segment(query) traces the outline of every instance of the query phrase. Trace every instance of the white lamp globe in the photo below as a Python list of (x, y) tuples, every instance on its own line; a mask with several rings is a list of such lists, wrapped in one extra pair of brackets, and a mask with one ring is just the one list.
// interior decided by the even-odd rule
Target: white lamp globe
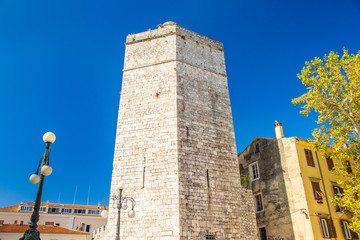
[(37, 174), (32, 174), (29, 179), (31, 183), (36, 184), (40, 181), (40, 176)]
[(133, 218), (135, 215), (135, 211), (133, 210), (129, 210), (128, 212), (128, 216), (131, 218)]
[(41, 174), (45, 176), (49, 176), (52, 172), (52, 167), (49, 165), (45, 165), (41, 167)]
[(101, 215), (103, 218), (107, 218), (109, 213), (107, 210), (103, 210), (101, 213)]
[(48, 132), (44, 134), (43, 137), (43, 141), (46, 143), (51, 143), (55, 142), (56, 138), (55, 134), (51, 132)]
[(119, 182), (117, 186), (118, 191), (119, 190), (123, 190), (125, 187), (125, 186), (124, 182)]

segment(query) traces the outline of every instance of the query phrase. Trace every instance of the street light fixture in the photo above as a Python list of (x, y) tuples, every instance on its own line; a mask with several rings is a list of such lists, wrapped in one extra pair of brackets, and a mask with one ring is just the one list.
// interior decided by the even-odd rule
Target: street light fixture
[[(22, 238), (18, 240), (40, 240), (40, 233), (37, 229), (37, 223), (39, 220), (39, 212), (41, 201), (43, 185), (44, 180), (44, 176), (48, 176), (52, 173), (52, 169), (49, 164), (50, 146), (56, 139), (55, 133), (48, 132), (43, 135), (43, 140), (46, 144), (46, 149), (44, 154), (41, 158), (37, 169), (35, 173), (30, 176), (30, 182), (34, 184), (39, 183), (35, 202), (32, 215), (31, 216), (31, 223), (28, 230), (26, 230)], [(39, 169), (40, 171), (40, 177), (39, 174)]]
[[(118, 186), (117, 184), (117, 190), (119, 191), (119, 195), (113, 195), (109, 197), (113, 202), (113, 207), (118, 209), (117, 218), (117, 222), (116, 235), (115, 240), (120, 240), (120, 217), (121, 209), (126, 210), (130, 207), (129, 203), (130, 205), (131, 203), (131, 209), (129, 209), (128, 214), (129, 218), (133, 218), (135, 215), (134, 206), (135, 208), (136, 203), (134, 199), (130, 197), (122, 196), (122, 191), (124, 190), (125, 186), (126, 185), (122, 182), (119, 182)], [(108, 211), (104, 208), (105, 209), (101, 212), (101, 216), (105, 218), (108, 216)]]

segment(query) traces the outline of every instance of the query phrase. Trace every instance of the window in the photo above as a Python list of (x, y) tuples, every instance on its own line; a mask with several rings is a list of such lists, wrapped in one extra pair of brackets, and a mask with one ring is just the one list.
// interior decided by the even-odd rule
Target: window
[(330, 219), (324, 218), (320, 218), (320, 225), (321, 231), (323, 238), (336, 238), (337, 236), (335, 228), (332, 220)]
[(216, 240), (216, 234), (212, 233), (213, 234), (209, 234), (205, 235), (205, 239), (208, 240)]
[(261, 194), (257, 194), (259, 195), (255, 195), (255, 203), (256, 211), (258, 212), (263, 210), (263, 207)]
[(210, 188), (210, 180), (209, 175), (209, 171), (207, 168), (206, 173), (207, 187), (208, 188)]
[(59, 208), (48, 208), (48, 213), (59, 213)]
[(260, 240), (267, 240), (266, 230), (264, 226), (263, 228), (259, 228), (259, 232)]
[(90, 225), (87, 224), (85, 227), (85, 231), (88, 232), (90, 232)]
[(352, 171), (351, 166), (349, 161), (347, 159), (346, 164), (347, 168), (346, 169), (347, 173), (352, 174)]
[(85, 212), (85, 209), (74, 209), (74, 213), (77, 214), (85, 214), (86, 210)]
[(260, 152), (259, 148), (259, 144), (257, 142), (255, 145), (255, 153), (259, 153)]
[(330, 171), (332, 171), (334, 167), (334, 163), (332, 158), (328, 157), (327, 156), (326, 160), (329, 172)]
[(61, 213), (71, 213), (72, 211), (72, 209), (68, 209), (64, 208), (62, 210), (61, 208)]
[(340, 195), (344, 193), (342, 188), (337, 186), (333, 186), (334, 196), (336, 196)]
[(351, 233), (348, 225), (348, 222), (344, 221), (342, 221), (342, 225), (345, 238), (348, 239), (352, 239)]
[(311, 182), (313, 190), (313, 192), (315, 200), (317, 200), (318, 203), (323, 203), (323, 201), (322, 197), (323, 193), (321, 191), (320, 186), (318, 182)]
[(304, 149), (306, 159), (307, 163), (308, 166), (315, 167), (315, 164), (313, 158), (312, 151), (308, 149)]
[(21, 206), (21, 209), (19, 210), (24, 211), (29, 211), (29, 212), (33, 211), (33, 207)]
[(326, 219), (320, 219), (322, 234), (323, 237), (325, 238), (329, 238), (330, 236), (328, 229), (327, 223)]
[(100, 211), (98, 210), (88, 210), (88, 214), (95, 215), (99, 215)]
[(251, 178), (252, 181), (258, 179), (259, 177), (258, 164), (256, 163), (252, 163), (254, 164), (249, 165), (249, 167)]
[(46, 212), (46, 207), (40, 207), (40, 212)]

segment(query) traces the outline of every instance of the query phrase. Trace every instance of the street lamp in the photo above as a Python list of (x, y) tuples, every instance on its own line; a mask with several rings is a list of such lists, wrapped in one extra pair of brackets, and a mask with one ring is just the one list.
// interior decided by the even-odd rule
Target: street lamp
[[(43, 184), (44, 180), (44, 176), (48, 176), (52, 173), (52, 169), (49, 164), (50, 146), (56, 139), (55, 134), (51, 132), (48, 132), (43, 135), (43, 140), (46, 144), (46, 149), (44, 154), (41, 158), (37, 169), (35, 173), (30, 176), (30, 182), (34, 184), (39, 183), (35, 202), (32, 215), (31, 216), (31, 223), (28, 230), (26, 230), (22, 238), (18, 240), (40, 240), (40, 234), (37, 228), (37, 223), (39, 220), (39, 212), (41, 201)], [(40, 171), (40, 177), (39, 174), (39, 169)]]
[[(131, 208), (128, 212), (128, 216), (132, 219), (135, 215), (134, 206), (135, 208), (136, 203), (134, 199), (130, 197), (122, 196), (122, 192), (124, 189), (125, 184), (121, 181), (117, 186), (117, 190), (119, 191), (119, 195), (113, 195), (109, 197), (113, 202), (113, 207), (118, 209), (117, 217), (117, 222), (116, 235), (115, 240), (120, 240), (120, 217), (121, 209), (126, 210), (130, 207), (130, 202), (131, 204)], [(101, 216), (105, 218), (108, 216), (108, 212), (105, 208), (101, 213)]]

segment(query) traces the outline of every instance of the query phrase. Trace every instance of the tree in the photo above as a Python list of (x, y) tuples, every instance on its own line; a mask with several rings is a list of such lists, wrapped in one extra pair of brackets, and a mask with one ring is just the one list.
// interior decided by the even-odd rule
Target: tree
[[(360, 50), (356, 55), (350, 54), (344, 49), (342, 58), (336, 53), (331, 52), (322, 59), (316, 57), (312, 62), (307, 62), (298, 77), (307, 88), (307, 92), (301, 96), (292, 100), (293, 104), (300, 104), (302, 109), (300, 113), (307, 117), (312, 110), (318, 113), (317, 123), (320, 126), (312, 132), (314, 140), (309, 140), (311, 150), (318, 151), (328, 157), (341, 160), (342, 164), (336, 166), (333, 172), (338, 175), (347, 177), (345, 181), (339, 181), (338, 184), (343, 188), (344, 192), (332, 200), (351, 212), (353, 216), (351, 220), (350, 227), (354, 232), (360, 233), (360, 193), (358, 200), (357, 196), (360, 190)], [(347, 170), (347, 159), (353, 159), (356, 165), (352, 167), (352, 173)]]

